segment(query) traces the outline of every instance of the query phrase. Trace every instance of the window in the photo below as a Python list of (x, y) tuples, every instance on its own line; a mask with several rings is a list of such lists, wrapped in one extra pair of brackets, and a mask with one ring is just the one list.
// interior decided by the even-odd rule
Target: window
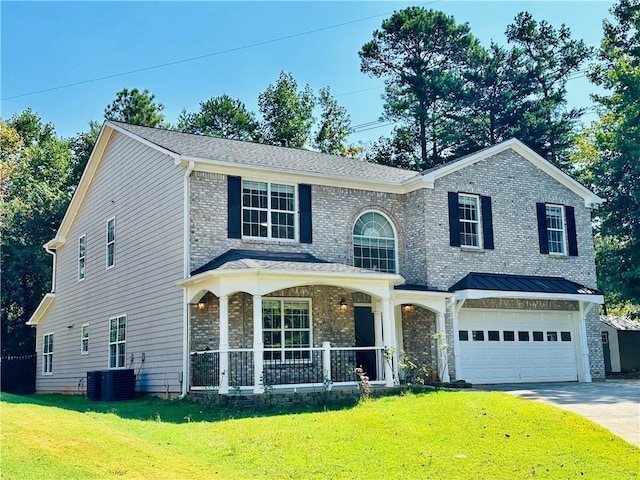
[(602, 339), (602, 343), (605, 344), (609, 343), (608, 342), (608, 332), (601, 332)]
[(547, 341), (551, 341), (554, 342), (558, 341), (558, 339), (557, 332), (547, 332)]
[(86, 244), (86, 235), (82, 235), (78, 240), (78, 281), (84, 280), (85, 276), (85, 266)]
[(492, 197), (468, 193), (448, 192), (449, 241), (451, 247), (467, 247), (475, 249), (494, 250), (494, 240), (492, 214)]
[(458, 194), (459, 218), (459, 224), (460, 246), (475, 247), (480, 247), (480, 238), (479, 200), (478, 196), (465, 194)]
[(296, 208), (295, 187), (292, 185), (272, 184), (264, 182), (242, 180), (242, 236), (247, 237), (292, 240), (296, 240), (296, 230), (295, 226)]
[(549, 253), (554, 254), (565, 254), (565, 228), (563, 207), (558, 205), (546, 205), (546, 217)]
[(544, 341), (544, 336), (542, 331), (533, 331), (533, 341), (536, 342), (540, 342)]
[(116, 237), (115, 228), (115, 217), (107, 221), (106, 232), (106, 269), (113, 267), (115, 264), (115, 241)]
[(89, 350), (89, 326), (88, 324), (84, 324), (83, 326), (82, 324), (81, 341), (81, 354), (88, 354)]
[(500, 340), (499, 331), (488, 331), (488, 340), (491, 341), (498, 341)]
[(396, 264), (396, 244), (395, 233), (391, 223), (386, 217), (379, 213), (375, 212), (367, 212), (360, 216), (356, 222), (353, 231), (354, 259), (354, 266), (367, 269), (383, 272), (396, 273), (397, 269)]
[(45, 375), (52, 374), (53, 370), (53, 333), (44, 335), (43, 340), (43, 368), (42, 373)]
[(264, 359), (271, 361), (281, 361), (310, 360), (311, 334), (311, 315), (310, 300), (304, 299), (273, 299), (263, 299), (263, 331)]
[(460, 330), (459, 333), (459, 340), (462, 341), (468, 341), (469, 339), (469, 335), (467, 330)]
[(474, 330), (473, 329), (472, 334), (473, 341), (484, 341), (484, 331), (478, 331)]
[(503, 331), (503, 337), (504, 341), (514, 341), (515, 339), (514, 331)]
[(118, 317), (110, 318), (109, 339), (109, 368), (125, 368), (126, 331), (127, 317), (125, 316)]
[(518, 334), (518, 340), (521, 341), (529, 341), (529, 332), (527, 331), (519, 331)]
[(561, 334), (561, 339), (563, 342), (567, 341), (571, 341), (571, 332), (569, 331), (562, 331)]

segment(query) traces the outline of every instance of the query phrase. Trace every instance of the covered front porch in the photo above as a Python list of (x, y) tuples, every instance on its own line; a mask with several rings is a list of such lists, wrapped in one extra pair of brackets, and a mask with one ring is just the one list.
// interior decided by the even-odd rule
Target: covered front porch
[[(306, 254), (272, 254), (231, 251), (206, 265), (182, 283), (189, 303), (189, 391), (210, 390), (220, 394), (256, 393), (313, 388), (329, 390), (342, 386), (355, 386), (365, 378), (373, 386), (392, 387), (400, 382), (399, 349), (409, 347), (419, 356), (431, 351), (432, 335), (438, 322), (444, 331), (445, 298), (451, 294), (416, 289), (394, 290), (404, 281), (399, 275), (373, 272), (340, 264), (324, 262)], [(424, 338), (417, 348), (415, 338)], [(429, 362), (437, 356), (428, 354)]]

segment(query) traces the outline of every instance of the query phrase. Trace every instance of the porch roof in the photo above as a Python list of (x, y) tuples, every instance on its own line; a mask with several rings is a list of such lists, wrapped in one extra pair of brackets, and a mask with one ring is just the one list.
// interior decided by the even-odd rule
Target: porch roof
[(339, 263), (325, 261), (307, 253), (294, 253), (231, 249), (202, 266), (192, 271), (190, 277), (179, 282), (178, 285), (186, 287), (189, 301), (197, 300), (207, 290), (218, 296), (225, 295), (240, 291), (261, 295), (286, 288), (301, 285), (332, 285), (359, 290), (381, 298), (392, 297), (393, 287), (404, 283), (404, 278), (398, 274), (378, 272)]
[(555, 277), (484, 273), (471, 272), (449, 288), (449, 292), (456, 292), (456, 299), (474, 299), (496, 297), (559, 299), (590, 302), (599, 304), (603, 303), (603, 295), (599, 290), (585, 286), (562, 277)]

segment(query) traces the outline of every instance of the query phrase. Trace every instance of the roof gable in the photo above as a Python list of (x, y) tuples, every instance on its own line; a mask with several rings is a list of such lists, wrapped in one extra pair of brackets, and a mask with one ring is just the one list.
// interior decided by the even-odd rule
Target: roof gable
[(432, 169), (422, 173), (422, 178), (432, 189), (436, 180), (505, 151), (510, 149), (512, 150), (554, 179), (558, 182), (584, 199), (585, 206), (590, 207), (604, 202), (605, 200), (601, 198), (567, 174), (549, 162), (517, 139), (513, 138), (508, 140)]

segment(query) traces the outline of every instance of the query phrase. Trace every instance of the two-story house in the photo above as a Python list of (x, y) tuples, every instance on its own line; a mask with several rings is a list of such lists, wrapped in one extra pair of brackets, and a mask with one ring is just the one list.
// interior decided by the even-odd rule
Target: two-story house
[(605, 378), (597, 306), (604, 300), (595, 287), (595, 270), (590, 208), (603, 200), (518, 141), (513, 139), (422, 173), (412, 172), (314, 152), (189, 134), (106, 121), (57, 235), (44, 246), (53, 257), (53, 286), (28, 323), (37, 327), (38, 391), (85, 391), (87, 371), (130, 368), (137, 374), (139, 391), (173, 395), (211, 387), (223, 394), (232, 391), (261, 392), (265, 389), (353, 382), (352, 368), (360, 365), (374, 384), (390, 386), (401, 380), (400, 360), (404, 354), (436, 371), (441, 379), (482, 383), (591, 380)]

